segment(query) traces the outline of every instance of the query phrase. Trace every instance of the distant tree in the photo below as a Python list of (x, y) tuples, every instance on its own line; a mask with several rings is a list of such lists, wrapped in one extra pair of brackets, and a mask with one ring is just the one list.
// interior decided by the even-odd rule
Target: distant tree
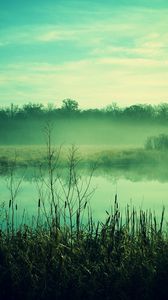
[(79, 106), (77, 101), (72, 99), (67, 98), (69, 99), (65, 99), (62, 101), (62, 105), (61, 109), (67, 112), (72, 112), (77, 111), (79, 110)]
[(11, 103), (10, 107), (6, 108), (6, 113), (9, 118), (14, 118), (17, 114), (19, 111), (19, 109), (18, 105), (16, 105), (12, 103)]
[(111, 104), (107, 106), (106, 106), (104, 110), (105, 114), (111, 115), (115, 117), (120, 116), (118, 115), (122, 113), (122, 109), (120, 109), (116, 102), (112, 102), (112, 104)]
[(8, 111), (2, 108), (0, 108), (0, 121), (2, 121), (8, 119), (9, 116)]
[(116, 102), (112, 102), (112, 104), (107, 105), (105, 109), (106, 112), (110, 112), (117, 111), (120, 109), (117, 104)]
[(56, 108), (56, 106), (52, 103), (47, 103), (46, 111), (49, 112), (51, 112), (55, 110)]
[(15, 117), (16, 114), (18, 113), (19, 109), (18, 105), (14, 105), (16, 104), (11, 103), (11, 116), (12, 118)]
[(159, 105), (158, 106), (158, 115), (160, 120), (163, 121), (168, 120), (168, 103), (163, 103)]
[(129, 117), (137, 119), (137, 118), (140, 119), (143, 115), (143, 113), (144, 109), (142, 105), (132, 105), (130, 106), (125, 108), (124, 113), (126, 117)]
[(33, 116), (38, 115), (43, 112), (43, 105), (41, 104), (29, 103), (25, 105), (24, 104), (22, 112), (27, 115), (29, 116)]

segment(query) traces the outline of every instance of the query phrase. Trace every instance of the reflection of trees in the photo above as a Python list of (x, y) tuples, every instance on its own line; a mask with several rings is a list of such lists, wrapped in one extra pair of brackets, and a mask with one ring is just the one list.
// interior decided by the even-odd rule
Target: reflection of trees
[(140, 164), (137, 166), (133, 165), (128, 168), (124, 168), (126, 167), (120, 165), (119, 167), (115, 166), (115, 167), (112, 166), (109, 168), (105, 166), (102, 166), (98, 168), (96, 174), (95, 172), (94, 176), (101, 176), (106, 178), (112, 182), (113, 184), (117, 182), (120, 179), (126, 179), (132, 181), (132, 182), (147, 181), (157, 180), (159, 182), (168, 182), (168, 170), (165, 165), (154, 164), (150, 164), (146, 163), (147, 164)]

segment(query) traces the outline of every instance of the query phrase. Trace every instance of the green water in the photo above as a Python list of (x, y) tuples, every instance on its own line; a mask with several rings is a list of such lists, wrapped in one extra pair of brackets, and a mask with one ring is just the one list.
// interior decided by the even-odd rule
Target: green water
[[(155, 213), (158, 218), (161, 214), (164, 205), (166, 209), (166, 216), (168, 216), (168, 181), (166, 176), (163, 181), (163, 175), (159, 180), (159, 177), (154, 179), (148, 175), (148, 179), (144, 176), (138, 176), (134, 174), (136, 176), (128, 176), (128, 172), (116, 173), (114, 172), (108, 173), (104, 171), (100, 172), (96, 171), (92, 178), (89, 190), (92, 194), (89, 201), (92, 211), (94, 219), (103, 221), (107, 216), (107, 212), (110, 212), (114, 204), (115, 193), (117, 195), (120, 208), (122, 213), (124, 213), (125, 207), (128, 205), (137, 209), (150, 210)], [(21, 183), (18, 193), (15, 199), (15, 204), (17, 204), (17, 210), (15, 214), (18, 223), (21, 221), (23, 214), (26, 222), (32, 222), (32, 216), (37, 216), (38, 210), (38, 201), (39, 197), (44, 197), (46, 207), (49, 208), (49, 202), (48, 195), (44, 186), (39, 181), (37, 186), (37, 181), (34, 175), (30, 172), (24, 178)], [(7, 211), (9, 211), (8, 207), (10, 198), (9, 179), (7, 176), (0, 176), (0, 195), (1, 203), (3, 203)], [(84, 188), (88, 181), (89, 177), (85, 171), (80, 180)], [(16, 187), (22, 173), (21, 170), (14, 180), (14, 186)], [(63, 197), (60, 187), (58, 193)], [(40, 195), (38, 186), (43, 191)]]

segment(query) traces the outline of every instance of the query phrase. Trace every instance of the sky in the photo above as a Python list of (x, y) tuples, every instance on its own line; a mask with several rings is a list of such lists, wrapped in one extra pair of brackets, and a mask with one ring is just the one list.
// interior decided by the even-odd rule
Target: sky
[(0, 106), (5, 106), (11, 103), (22, 105), (29, 102), (46, 104), (53, 103), (59, 107), (63, 99), (69, 98), (77, 100), (81, 108), (102, 108), (116, 101), (120, 107), (139, 103), (156, 104), (168, 101), (168, 0), (162, 0), (51, 0), (0, 0)]

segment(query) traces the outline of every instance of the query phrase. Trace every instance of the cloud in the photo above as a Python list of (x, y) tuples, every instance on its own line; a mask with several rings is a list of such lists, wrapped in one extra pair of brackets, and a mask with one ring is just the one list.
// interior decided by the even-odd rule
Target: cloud
[[(88, 7), (83, 11), (84, 2), (75, 10), (74, 15), (79, 11), (79, 16), (74, 16), (75, 22), (68, 22), (72, 16), (72, 9), (68, 12), (68, 8), (61, 6), (62, 14), (58, 14), (59, 21), (62, 17), (62, 23), (46, 21), (46, 24), (38, 22), (27, 25), (3, 28), (1, 30), (0, 50), (4, 51), (4, 57), (10, 56), (12, 49), (16, 49), (12, 53), (11, 65), (6, 59), (5, 63), (0, 57), (1, 64), (0, 83), (0, 99), (4, 101), (13, 97), (18, 101), (27, 100), (49, 102), (53, 99), (62, 99), (68, 97), (76, 98), (83, 107), (90, 106), (99, 107), (116, 100), (121, 104), (148, 101), (164, 101), (168, 95), (167, 83), (168, 79), (168, 58), (167, 9), (154, 9), (142, 7), (124, 6), (115, 6), (111, 9), (97, 5), (92, 18), (92, 12)], [(50, 8), (50, 14), (55, 16), (55, 10)], [(53, 55), (52, 62), (47, 50)]]
[[(107, 39), (112, 38), (118, 40), (122, 38), (143, 38), (144, 35), (156, 33), (156, 34), (162, 30), (162, 32), (166, 32), (167, 24), (167, 16), (168, 10), (157, 11), (152, 9), (131, 7), (125, 8), (103, 9), (102, 5), (94, 12), (101, 13), (100, 18), (96, 13), (96, 18), (88, 19), (88, 15), (90, 15), (90, 11), (88, 10), (84, 13), (85, 19), (83, 23), (79, 18), (77, 23), (69, 22), (64, 18), (64, 22), (56, 24), (48, 22), (41, 24), (33, 24), (11, 27), (1, 28), (1, 43), (6, 44), (10, 44), (17, 43), (21, 44), (28, 43), (50, 42), (62, 40), (78, 40), (91, 43), (94, 37), (95, 36), (101, 40), (105, 41)], [(79, 12), (79, 7), (77, 10), (77, 15)], [(54, 9), (52, 13), (54, 16)], [(64, 10), (66, 11), (66, 6)]]
[(71, 97), (77, 99), (82, 107), (101, 107), (115, 100), (122, 105), (138, 102), (157, 102), (165, 101), (168, 94), (167, 82), (168, 80), (168, 73), (167, 71), (168, 61), (161, 62), (154, 60), (136, 59), (113, 59), (106, 57), (99, 59), (92, 59), (69, 62), (58, 65), (42, 64), (34, 63), (30, 64), (8, 65), (6, 69), (0, 77), (1, 87), (0, 98), (8, 100), (11, 92), (16, 101), (26, 100), (37, 101), (45, 103), (57, 99), (59, 104), (63, 98)]

